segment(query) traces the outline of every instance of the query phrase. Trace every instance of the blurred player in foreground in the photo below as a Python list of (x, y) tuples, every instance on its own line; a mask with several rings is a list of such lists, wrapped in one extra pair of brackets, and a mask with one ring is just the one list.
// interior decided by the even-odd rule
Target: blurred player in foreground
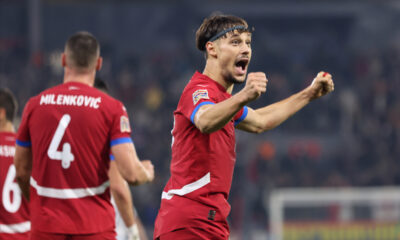
[[(229, 239), (229, 227), (226, 219), (230, 211), (230, 206), (227, 200), (231, 185), (236, 155), (235, 150), (235, 127), (242, 130), (255, 133), (260, 133), (274, 128), (305, 106), (311, 101), (333, 91), (333, 82), (330, 74), (322, 72), (318, 73), (312, 84), (303, 90), (282, 101), (254, 110), (245, 106), (260, 96), (266, 89), (268, 80), (263, 72), (257, 72), (249, 73), (245, 82), (248, 66), (252, 55), (251, 42), (252, 34), (246, 21), (235, 16), (217, 15), (205, 19), (196, 33), (196, 40), (197, 48), (206, 53), (206, 63), (203, 73), (196, 72), (185, 88), (183, 92), (174, 115), (174, 127), (172, 131), (172, 147), (171, 176), (162, 193), (161, 206), (155, 224), (154, 238), (162, 240), (183, 239)], [(233, 85), (246, 82), (243, 89), (235, 95), (231, 95)]]
[(128, 116), (122, 103), (93, 87), (96, 71), (100, 70), (102, 62), (99, 45), (95, 37), (87, 32), (79, 32), (68, 38), (62, 58), (64, 69), (64, 80), (62, 84), (46, 90), (29, 100), (25, 107), (17, 136), (14, 163), (16, 168), (17, 180), (25, 197), (30, 200), (31, 224), (31, 239), (36, 240), (57, 239), (84, 240), (115, 239), (115, 212), (110, 202), (109, 179), (108, 175), (110, 151), (114, 156), (119, 172), (128, 183), (136, 185), (152, 181), (154, 177), (154, 169), (150, 161), (140, 161), (130, 136), (131, 131)]
[(28, 203), (22, 196), (19, 186), (15, 181), (16, 172), (13, 164), (13, 160), (15, 151), (15, 142), (16, 136), (13, 124), (13, 122), (17, 107), (17, 103), (15, 98), (11, 92), (7, 89), (1, 88), (0, 91), (0, 202), (0, 239), (15, 240), (25, 240), (29, 238), (30, 225)]
[[(110, 154), (110, 167), (109, 171), (110, 185), (110, 189), (112, 197), (111, 200), (116, 211), (116, 228), (117, 240), (148, 240), (143, 226), (134, 208), (132, 199), (131, 192), (128, 185), (119, 172), (113, 156)], [(94, 83), (94, 87), (108, 94), (109, 92), (107, 84), (100, 78), (96, 77)]]

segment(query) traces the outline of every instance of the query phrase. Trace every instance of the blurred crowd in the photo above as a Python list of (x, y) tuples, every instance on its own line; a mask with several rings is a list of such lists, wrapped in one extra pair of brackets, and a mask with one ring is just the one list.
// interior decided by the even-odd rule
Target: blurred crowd
[[(400, 121), (400, 96), (397, 92), (400, 88), (400, 41), (383, 41), (370, 48), (352, 48), (350, 40), (355, 29), (351, 27), (352, 20), (343, 21), (340, 17), (315, 25), (309, 25), (309, 19), (298, 19), (294, 27), (289, 25), (287, 32), (280, 32), (283, 26), (276, 26), (262, 18), (253, 17), (249, 23), (257, 28), (253, 36), (253, 59), (249, 71), (264, 71), (269, 79), (267, 93), (249, 106), (256, 108), (281, 100), (309, 85), (319, 70), (330, 71), (335, 82), (335, 92), (325, 99), (312, 103), (275, 130), (259, 135), (238, 133), (237, 146), (238, 158), (230, 200), (233, 209), (230, 218), (233, 231), (240, 232), (255, 228), (266, 229), (268, 224), (265, 194), (274, 189), (284, 187), (333, 187), (400, 185)], [(153, 160), (157, 176), (154, 184), (132, 188), (134, 201), (144, 223), (151, 232), (160, 201), (162, 189), (169, 176), (171, 132), (173, 124), (173, 114), (183, 88), (194, 72), (203, 70), (203, 55), (194, 49), (194, 32), (197, 25), (166, 40), (161, 42), (155, 31), (142, 52), (115, 54), (112, 41), (99, 39), (103, 47), (104, 67), (99, 74), (109, 85), (112, 95), (123, 102), (128, 110), (133, 130), (132, 137), (140, 157)], [(10, 88), (18, 98), (21, 112), (28, 98), (51, 86), (61, 83), (62, 75), (59, 58), (63, 47), (32, 53), (28, 51), (24, 39), (2, 37), (0, 41), (0, 85)], [(301, 34), (304, 28), (311, 32), (305, 36)], [(272, 20), (278, 25), (280, 18)], [(236, 86), (235, 91), (239, 90), (242, 86)]]

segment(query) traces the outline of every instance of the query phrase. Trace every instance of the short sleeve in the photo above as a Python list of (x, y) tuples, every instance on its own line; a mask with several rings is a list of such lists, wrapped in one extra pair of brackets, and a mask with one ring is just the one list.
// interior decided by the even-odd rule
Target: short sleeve
[(238, 112), (237, 112), (233, 119), (234, 120), (234, 124), (235, 126), (239, 124), (241, 122), (246, 118), (248, 113), (248, 110), (247, 106), (245, 106)]
[(110, 145), (111, 147), (115, 145), (124, 143), (128, 143), (132, 142), (132, 140), (130, 136), (131, 134), (131, 129), (129, 120), (128, 115), (126, 111), (126, 109), (121, 102), (118, 102), (118, 103), (115, 108), (113, 108), (113, 122), (111, 130), (111, 134)]
[(195, 86), (185, 90), (182, 95), (180, 102), (181, 106), (181, 110), (183, 114), (184, 114), (186, 118), (190, 119), (191, 122), (194, 123), (194, 117), (197, 112), (201, 106), (207, 105), (210, 104), (214, 104), (218, 102), (217, 100), (216, 91), (210, 87), (205, 86), (201, 85), (203, 86)]
[(16, 144), (19, 146), (26, 147), (31, 147), (32, 143), (31, 142), (31, 138), (29, 128), (29, 120), (31, 115), (32, 109), (32, 100), (29, 100), (25, 107), (23, 112), (21, 121), (17, 134)]

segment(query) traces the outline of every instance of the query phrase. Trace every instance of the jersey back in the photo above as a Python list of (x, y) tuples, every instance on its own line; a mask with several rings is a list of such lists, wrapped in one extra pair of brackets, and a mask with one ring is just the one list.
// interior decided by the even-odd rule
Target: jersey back
[(121, 102), (98, 90), (85, 84), (74, 82), (69, 82), (49, 89), (30, 99), (25, 108), (17, 138), (17, 145), (31, 148), (33, 161), (31, 179), (31, 216), (32, 228), (39, 231), (57, 233), (80, 234), (95, 233), (114, 229), (114, 211), (110, 201), (110, 197), (108, 176), (110, 147), (114, 144), (127, 142), (130, 138), (130, 129), (128, 117), (124, 107)]
[(28, 239), (30, 228), (29, 214), (28, 203), (22, 195), (19, 187), (15, 180), (16, 172), (13, 163), (13, 159), (15, 151), (15, 141), (16, 137), (15, 133), (9, 132), (0, 132), (0, 198), (1, 202), (0, 207), (0, 239)]

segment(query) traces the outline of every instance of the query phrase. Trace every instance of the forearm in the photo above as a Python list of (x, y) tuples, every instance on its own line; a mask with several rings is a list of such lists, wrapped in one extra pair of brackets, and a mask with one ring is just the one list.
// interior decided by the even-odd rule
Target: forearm
[(19, 186), (24, 197), (28, 200), (30, 199), (30, 179), (32, 168), (32, 157), (31, 150), (32, 149), (23, 147), (17, 146), (16, 145), (16, 149), (14, 159), (14, 165), (16, 169), (16, 179)]
[(123, 187), (121, 185), (120, 188), (125, 188), (127, 189), (111, 189), (111, 192), (119, 212), (121, 217), (123, 220), (126, 226), (128, 227), (132, 226), (135, 222), (134, 214), (133, 211), (132, 200), (128, 186), (124, 183)]
[(154, 177), (154, 170), (145, 168), (144, 164), (151, 165), (148, 161), (140, 161), (136, 153), (136, 151), (132, 143), (127, 143), (123, 144), (119, 144), (112, 147), (112, 154), (114, 155), (117, 166), (119, 172), (122, 176), (129, 184), (133, 185), (137, 185), (152, 181)]
[(118, 169), (124, 179), (131, 185), (139, 185), (145, 183), (149, 181), (149, 177), (147, 171), (138, 159), (133, 159), (135, 160), (128, 159), (128, 160), (121, 162), (117, 162)]
[(29, 201), (30, 199), (30, 173), (29, 175), (19, 176), (16, 177), (17, 182), (21, 190), (23, 196)]
[(302, 91), (291, 96), (290, 97), (276, 103), (255, 110), (259, 117), (260, 127), (261, 125), (261, 131), (266, 131), (272, 129), (276, 127), (286, 120), (305, 106), (311, 101), (311, 97), (308, 88), (307, 88)]
[(195, 124), (200, 131), (204, 133), (211, 133), (216, 131), (224, 127), (235, 115), (247, 102), (245, 97), (242, 93), (238, 93), (224, 101), (218, 103), (214, 105), (210, 105), (204, 106), (200, 108), (196, 115), (194, 120)]
[(137, 161), (133, 163), (133, 168), (129, 168), (133, 170), (134, 171), (130, 171), (127, 169), (119, 168), (120, 172), (121, 171), (125, 173), (123, 175), (125, 180), (131, 185), (140, 185), (150, 181), (149, 176), (146, 170), (139, 160), (137, 160)]

